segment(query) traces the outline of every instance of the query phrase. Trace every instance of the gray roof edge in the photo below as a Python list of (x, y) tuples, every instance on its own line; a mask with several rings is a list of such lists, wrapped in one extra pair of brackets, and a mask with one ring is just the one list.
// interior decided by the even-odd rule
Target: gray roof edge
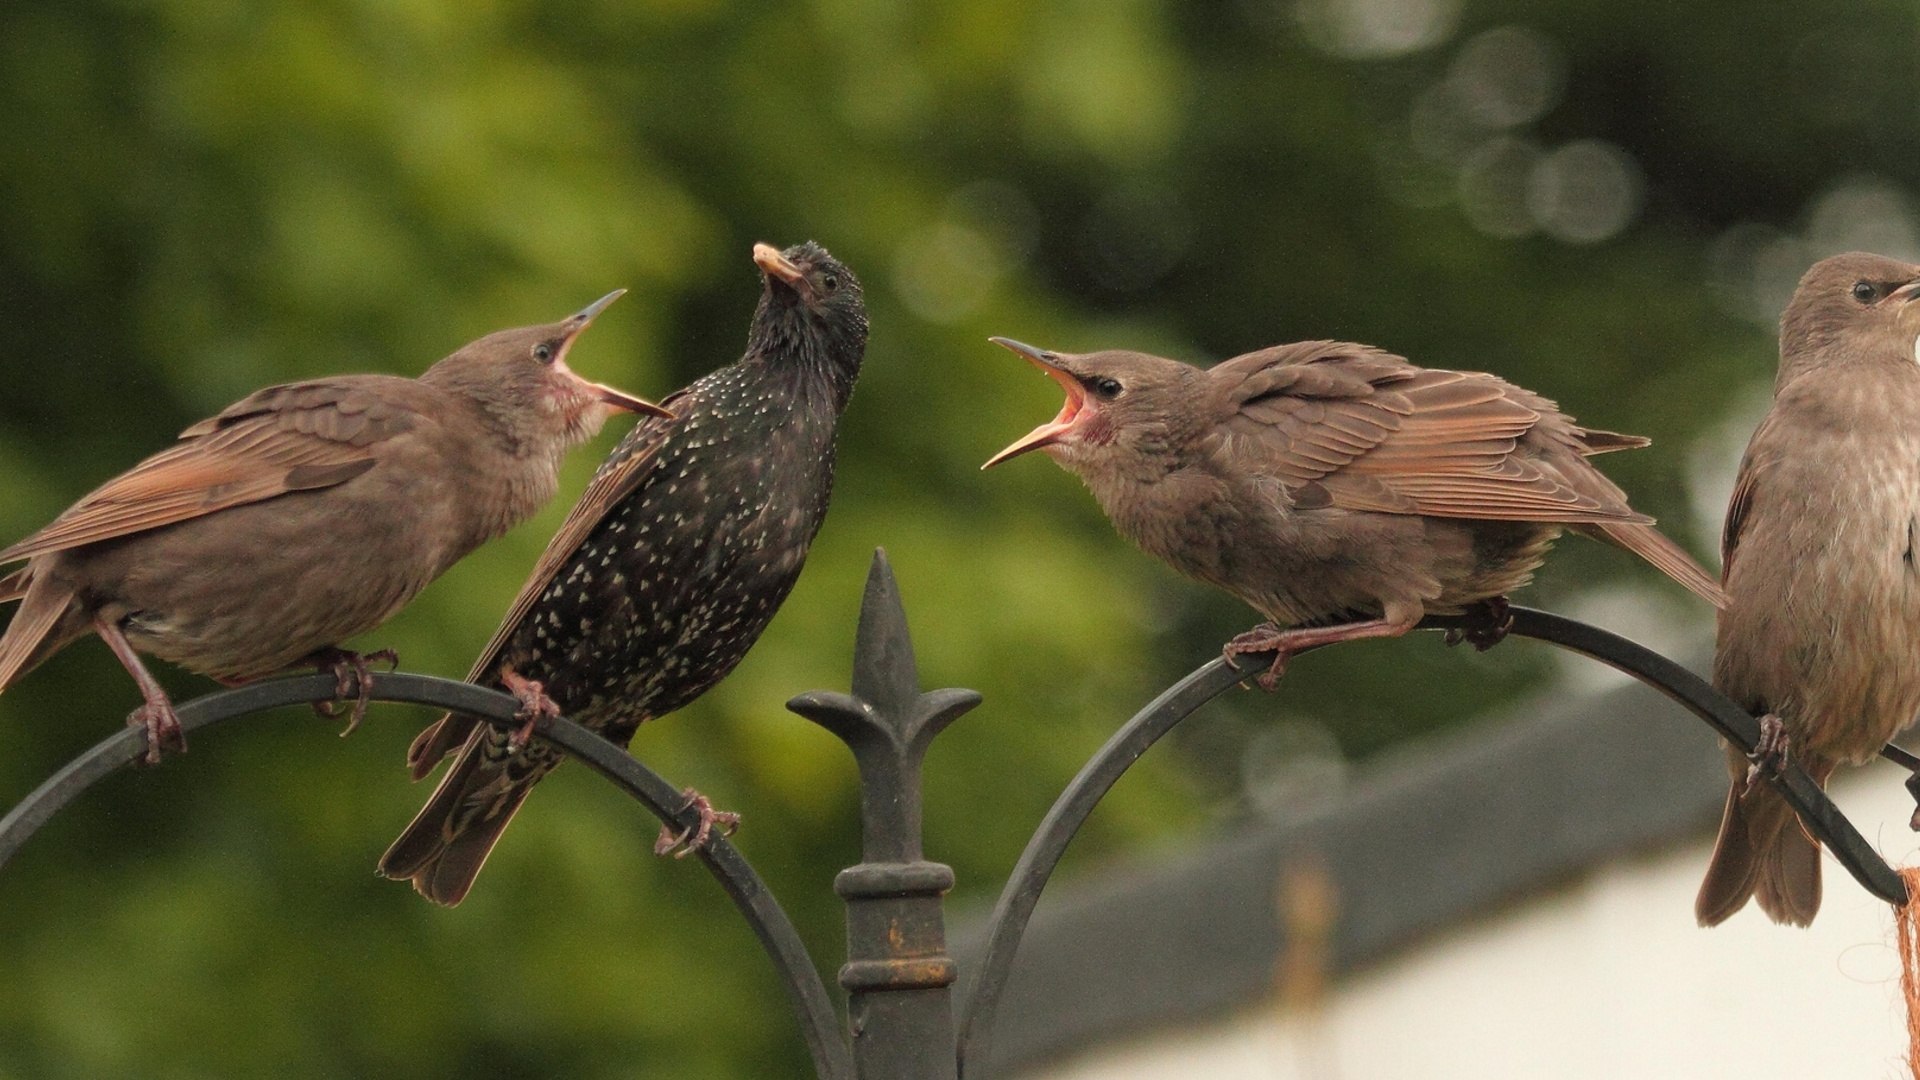
[[(1569, 701), (1547, 698), (1517, 715), (1419, 742), (1366, 768), (1343, 798), (1285, 824), (1258, 822), (1205, 846), (1055, 884), (1041, 900), (1009, 980), (983, 1076), (994, 1076), (1110, 1038), (1236, 1008), (1274, 995), (1290, 957), (1327, 976), (1347, 972), (1444, 927), (1462, 922), (1613, 856), (1702, 830), (1716, 818), (1727, 779), (1713, 733), (1656, 692), (1634, 683)], [(964, 983), (983, 946), (983, 918), (958, 918), (953, 941)]]

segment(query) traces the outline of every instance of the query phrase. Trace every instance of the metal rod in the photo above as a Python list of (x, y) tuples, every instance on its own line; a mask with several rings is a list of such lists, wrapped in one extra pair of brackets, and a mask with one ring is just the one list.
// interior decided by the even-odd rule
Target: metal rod
[[(989, 917), (987, 944), (977, 967), (962, 989), (957, 1049), (962, 1077), (988, 1057), (996, 1014), (1024, 932), (1040, 896), (1067, 847), (1099, 801), (1145, 752), (1189, 715), (1233, 685), (1261, 670), (1260, 654), (1248, 654), (1240, 671), (1217, 658), (1201, 666), (1150, 702), (1102, 746), (1056, 800), (1028, 844)], [(1658, 653), (1597, 627), (1529, 608), (1513, 607), (1510, 634), (1531, 638), (1596, 659), (1647, 684), (1694, 713), (1729, 740), (1751, 752), (1758, 738), (1758, 722), (1695, 674)], [(1811, 831), (1870, 893), (1894, 905), (1907, 903), (1905, 885), (1816, 784), (1797, 767), (1789, 767), (1775, 783)], [(1445, 631), (1466, 625), (1462, 617), (1428, 617), (1416, 629)]]
[[(1758, 721), (1699, 676), (1666, 657), (1619, 635), (1556, 614), (1515, 606), (1513, 632), (1583, 654), (1630, 675), (1688, 709), (1731, 742), (1751, 753), (1759, 739)], [(1789, 767), (1773, 782), (1815, 838), (1821, 841), (1862, 887), (1877, 897), (1898, 907), (1906, 904), (1909, 898), (1903, 881), (1815, 783), (1798, 767)]]
[(1920, 773), (1920, 758), (1893, 743), (1889, 743), (1881, 749), (1880, 755), (1897, 765), (1914, 773)]
[[(1107, 741), (1062, 793), (1028, 844), (991, 915), (986, 952), (962, 996), (958, 1032), (928, 1018), (947, 1013), (946, 984), (953, 977), (940, 926), (940, 897), (951, 885), (951, 871), (919, 857), (918, 762), (938, 730), (979, 701), (971, 691), (920, 692), (902, 605), (883, 554), (877, 554), (862, 619), (853, 694), (803, 694), (789, 706), (835, 731), (861, 758), (864, 796), (877, 809), (869, 815), (868, 861), (843, 873), (835, 887), (849, 900), (849, 959), (840, 980), (860, 1003), (854, 1026), (872, 1075), (903, 1075), (902, 1067), (935, 1076), (985, 1060), (996, 1012), (1027, 923), (1060, 857), (1096, 805), (1135, 761), (1189, 714), (1264, 666), (1256, 653), (1239, 670), (1216, 658), (1160, 694)], [(722, 837), (698, 854), (747, 919), (787, 987), (819, 1077), (854, 1080), (856, 1056), (843, 1036), (824, 983), (787, 916), (743, 857)], [(1684, 706), (1736, 745), (1751, 751), (1758, 738), (1757, 722), (1687, 669), (1616, 634), (1537, 610), (1513, 607), (1511, 632), (1580, 653), (1628, 673)], [(0, 867), (54, 814), (99, 780), (145, 754), (145, 732), (128, 728), (98, 744), (55, 774), (0, 820)], [(1906, 903), (1905, 885), (1822, 792), (1796, 767), (1773, 781), (1807, 826), (1866, 889), (1892, 904)], [(542, 722), (536, 731), (637, 799), (662, 821), (685, 827), (697, 817), (675, 788), (620, 748), (566, 719)], [(178, 707), (184, 732), (267, 709), (333, 699), (338, 691), (329, 675), (268, 681), (208, 695)], [(505, 728), (518, 725), (513, 698), (469, 684), (418, 675), (374, 674), (369, 684), (373, 698), (452, 709)], [(1428, 618), (1419, 628), (1444, 631), (1464, 624), (1460, 618)]]
[(957, 1050), (961, 1076), (966, 1077), (970, 1066), (985, 1060), (995, 1016), (1028, 921), (1060, 858), (1096, 805), (1128, 769), (1163, 736), (1193, 712), (1246, 677), (1218, 657), (1194, 671), (1158, 696), (1113, 735), (1081, 770), (1049, 810), (1018, 861), (989, 919), (990, 936), (977, 968), (962, 988)]
[[(785, 984), (818, 1075), (827, 1080), (854, 1080), (852, 1058), (827, 988), (793, 925), (751, 866), (727, 840), (717, 836), (698, 855), (749, 923)], [(96, 745), (55, 774), (0, 819), (0, 868), (54, 814), (93, 784), (145, 754), (145, 732), (128, 727)], [(697, 812), (684, 807), (680, 790), (611, 742), (565, 718), (542, 722), (536, 732), (614, 783), (662, 821), (684, 827), (697, 822)], [(200, 697), (177, 707), (183, 731), (190, 732), (263, 710), (335, 699), (337, 690), (333, 676), (304, 676), (270, 680)], [(503, 728), (518, 727), (516, 700), (507, 695), (462, 682), (411, 674), (372, 674), (371, 699), (439, 707), (474, 716)]]

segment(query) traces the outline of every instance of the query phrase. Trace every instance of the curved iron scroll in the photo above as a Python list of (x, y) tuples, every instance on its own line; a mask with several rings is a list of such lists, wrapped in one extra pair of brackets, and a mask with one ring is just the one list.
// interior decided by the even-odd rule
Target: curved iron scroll
[[(903, 1061), (916, 1067), (910, 1075), (946, 1076), (986, 1057), (996, 1011), (1029, 917), (1066, 847), (1102, 797), (1136, 760), (1180, 721), (1254, 671), (1213, 660), (1165, 691), (1110, 738), (1069, 784), (1030, 841), (991, 916), (987, 948), (962, 1000), (956, 1040), (947, 994), (953, 964), (944, 951), (938, 904), (951, 882), (950, 870), (919, 858), (918, 759), (935, 732), (978, 700), (969, 690), (920, 694), (904, 614), (883, 553), (877, 553), (862, 611), (853, 695), (817, 693), (796, 698), (791, 707), (825, 724), (853, 746), (861, 762), (869, 863), (844, 872), (837, 887), (849, 901), (850, 962), (840, 974), (857, 1007), (854, 1041), (871, 1076), (902, 1076)], [(785, 983), (819, 1077), (852, 1080), (859, 1068), (819, 973), (787, 917), (737, 850), (718, 837), (700, 857), (751, 925)], [(1751, 750), (1758, 738), (1757, 722), (1691, 672), (1646, 648), (1598, 628), (1536, 610), (1514, 607), (1512, 632), (1586, 655), (1629, 674), (1683, 705), (1735, 744)], [(0, 821), (0, 867), (55, 813), (96, 782), (143, 755), (145, 734), (129, 728), (99, 743), (39, 787)], [(1806, 825), (1865, 888), (1890, 903), (1906, 903), (1905, 885), (1816, 786), (1795, 767), (1774, 781)], [(542, 721), (536, 731), (643, 803), (661, 820), (685, 827), (695, 818), (676, 789), (621, 749), (569, 720)], [(276, 680), (208, 695), (178, 707), (183, 728), (190, 731), (266, 709), (332, 699), (336, 685), (329, 675)], [(370, 697), (457, 710), (501, 727), (516, 725), (514, 699), (474, 685), (418, 675), (372, 675)], [(885, 769), (870, 761), (880, 743), (913, 751)], [(1459, 618), (1430, 618), (1420, 628), (1441, 631), (1462, 625)]]
[[(1070, 841), (1106, 793), (1153, 744), (1198, 708), (1266, 665), (1254, 653), (1239, 671), (1220, 658), (1203, 665), (1155, 698), (1107, 741), (1057, 799), (1023, 852), (989, 919), (987, 946), (961, 1000), (957, 1051), (963, 1077), (970, 1062), (985, 1061), (1000, 1000), (1033, 909)], [(1751, 752), (1758, 738), (1758, 722), (1688, 669), (1632, 641), (1590, 625), (1539, 610), (1513, 606), (1511, 634), (1540, 640), (1597, 660), (1638, 679), (1688, 709), (1730, 741)], [(1774, 782), (1805, 824), (1866, 890), (1891, 904), (1904, 905), (1908, 898), (1904, 883), (1820, 789), (1798, 767), (1790, 767)], [(1461, 617), (1428, 617), (1417, 629), (1448, 630), (1463, 626)]]
[[(794, 927), (750, 865), (727, 840), (716, 836), (698, 855), (752, 927), (787, 988), (818, 1075), (829, 1080), (851, 1080), (856, 1074), (827, 988)], [(0, 820), (0, 867), (51, 817), (90, 786), (145, 754), (145, 732), (130, 727), (98, 744), (52, 776)], [(537, 733), (598, 772), (666, 822), (682, 827), (698, 822), (679, 790), (618, 746), (563, 717), (538, 724)], [(337, 685), (331, 675), (277, 679), (202, 696), (177, 707), (182, 729), (189, 732), (263, 710), (335, 699)], [(373, 674), (369, 691), (371, 699), (444, 708), (481, 718), (499, 727), (516, 727), (517, 702), (510, 696), (463, 682), (412, 674)]]

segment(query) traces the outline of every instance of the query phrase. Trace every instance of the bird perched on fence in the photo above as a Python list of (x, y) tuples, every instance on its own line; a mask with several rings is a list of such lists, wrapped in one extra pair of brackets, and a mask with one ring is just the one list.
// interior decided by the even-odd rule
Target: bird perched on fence
[(81, 635), (98, 633), (134, 678), (145, 700), (128, 720), (147, 731), (151, 763), (165, 746), (185, 749), (174, 707), (138, 657), (148, 653), (231, 684), (310, 662), (336, 673), (346, 694), (349, 674), (365, 674), (365, 658), (336, 648), (342, 640), (380, 625), (455, 561), (529, 515), (553, 495), (564, 451), (595, 434), (614, 408), (660, 414), (658, 406), (574, 375), (564, 361), (575, 339), (619, 291), (559, 323), (497, 332), (466, 345), (416, 377), (348, 375), (269, 387), (184, 430), (177, 443), (94, 490), (40, 531), (0, 552), (0, 564), (26, 559), (26, 566), (0, 580), (0, 599), (22, 601), (0, 642), (0, 690)]
[[(752, 250), (764, 282), (743, 358), (668, 397), (675, 418), (640, 424), (613, 452), (545, 552), (469, 677), (519, 697), (526, 726), (510, 734), (461, 715), (446, 715), (414, 741), (408, 761), (417, 780), (456, 747), (460, 753), (424, 807), (380, 861), (381, 874), (411, 881), (424, 897), (447, 906), (461, 902), (499, 836), (534, 784), (557, 765), (561, 755), (544, 741), (527, 742), (537, 717), (561, 712), (624, 747), (641, 723), (683, 707), (728, 675), (754, 644), (792, 588), (826, 512), (833, 482), (835, 434), (863, 360), (868, 326), (860, 285), (851, 272), (815, 243), (780, 251), (762, 243)], [(685, 794), (703, 816), (692, 836), (663, 828), (658, 852), (702, 846), (713, 826), (737, 822), (690, 789)]]
[(1773, 921), (1807, 926), (1821, 902), (1820, 849), (1762, 773), (1779, 769), (1789, 756), (1821, 785), (1837, 764), (1863, 764), (1920, 712), (1920, 446), (1920, 265), (1854, 252), (1817, 262), (1803, 277), (1781, 320), (1779, 365), (1772, 404), (1742, 458), (1723, 531), (1722, 558), (1730, 604), (1719, 618), (1713, 682), (1720, 691), (1761, 719), (1761, 745), (1753, 760), (1731, 745), (1726, 752), (1732, 779), (1716, 847), (1695, 904), (1702, 925), (1719, 924), (1754, 898)]
[(1375, 347), (1315, 340), (1263, 349), (1205, 369), (1139, 352), (1058, 353), (998, 337), (992, 339), (1042, 368), (1067, 394), (1063, 411), (986, 462), (986, 468), (1038, 448), (1083, 479), (1122, 535), (1178, 570), (1234, 594), (1271, 620), (1229, 641), (1226, 656), (1272, 651), (1278, 654), (1259, 683), (1272, 690), (1292, 653), (1317, 645), (1406, 633), (1426, 614), (1468, 612), (1481, 617), (1466, 638), (1484, 649), (1505, 634), (1505, 594), (1527, 582), (1560, 531), (1569, 528), (1628, 549), (1717, 606), (1725, 598), (1712, 576), (1628, 506), (1625, 495), (1585, 459), (1598, 453), (1647, 445), (1646, 439), (1579, 427), (1550, 401), (1491, 375), (1421, 368)]

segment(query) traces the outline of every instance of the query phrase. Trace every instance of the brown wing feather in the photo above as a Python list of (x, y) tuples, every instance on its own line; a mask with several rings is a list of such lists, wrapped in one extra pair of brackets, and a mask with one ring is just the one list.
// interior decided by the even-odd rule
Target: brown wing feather
[[(493, 677), (507, 642), (552, 581), (605, 515), (638, 487), (656, 459), (660, 447), (672, 430), (673, 419), (653, 417), (634, 429), (632, 451), (603, 465), (547, 546), (508, 611), (468, 674), (468, 682), (482, 682)], [(424, 778), (441, 758), (464, 743), (478, 722), (470, 717), (448, 712), (418, 735), (409, 749), (408, 760), (414, 780)], [(670, 410), (680, 394), (676, 392), (661, 403)]]
[(379, 375), (364, 375), (269, 386), (233, 404), (217, 415), (190, 426), (179, 435), (184, 440), (209, 435), (247, 420), (272, 415), (282, 416), (290, 428), (352, 445), (368, 445), (391, 436), (413, 423), (414, 411), (405, 403), (424, 391), (418, 380)]
[(1590, 456), (1627, 449), (1645, 448), (1652, 444), (1652, 440), (1641, 436), (1628, 435), (1597, 429), (1584, 429), (1580, 430), (1581, 453)]
[(1626, 523), (1604, 523), (1591, 526), (1594, 535), (1636, 554), (1717, 608), (1725, 609), (1730, 601), (1719, 580), (1709, 571), (1702, 567), (1685, 551), (1650, 525)]
[(1756, 487), (1756, 476), (1759, 471), (1751, 460), (1743, 461), (1731, 496), (1722, 531), (1722, 563), (1721, 580), (1723, 585), (1730, 570), (1746, 520), (1751, 509)]
[[(0, 690), (4, 690), (18, 677), (40, 662), (50, 652), (41, 646), (67, 613), (75, 598), (74, 590), (56, 581), (41, 579), (30, 583), (20, 607), (0, 638)], [(63, 643), (56, 639), (53, 643), (55, 647)]]
[(411, 380), (366, 376), (269, 388), (184, 431), (179, 443), (154, 455), (90, 493), (46, 527), (0, 553), (0, 563), (137, 533), (290, 492), (335, 486), (371, 468), (376, 462), (370, 447), (410, 429), (418, 417), (412, 410), (382, 399), (369, 381), (414, 384)]
[(32, 578), (32, 568), (29, 566), (20, 568), (0, 579), (0, 604), (19, 599), (24, 596), (31, 584)]
[[(1450, 517), (1573, 523), (1650, 521), (1629, 509), (1617, 489), (1581, 461), (1584, 431), (1567, 422), (1546, 400), (1490, 375), (1418, 368), (1393, 355), (1366, 346), (1312, 341), (1232, 359), (1213, 369), (1216, 377), (1227, 380), (1228, 428), (1236, 452), (1247, 452), (1291, 489), (1318, 482), (1339, 508)], [(1572, 452), (1563, 463), (1550, 462), (1546, 454), (1561, 445)]]

